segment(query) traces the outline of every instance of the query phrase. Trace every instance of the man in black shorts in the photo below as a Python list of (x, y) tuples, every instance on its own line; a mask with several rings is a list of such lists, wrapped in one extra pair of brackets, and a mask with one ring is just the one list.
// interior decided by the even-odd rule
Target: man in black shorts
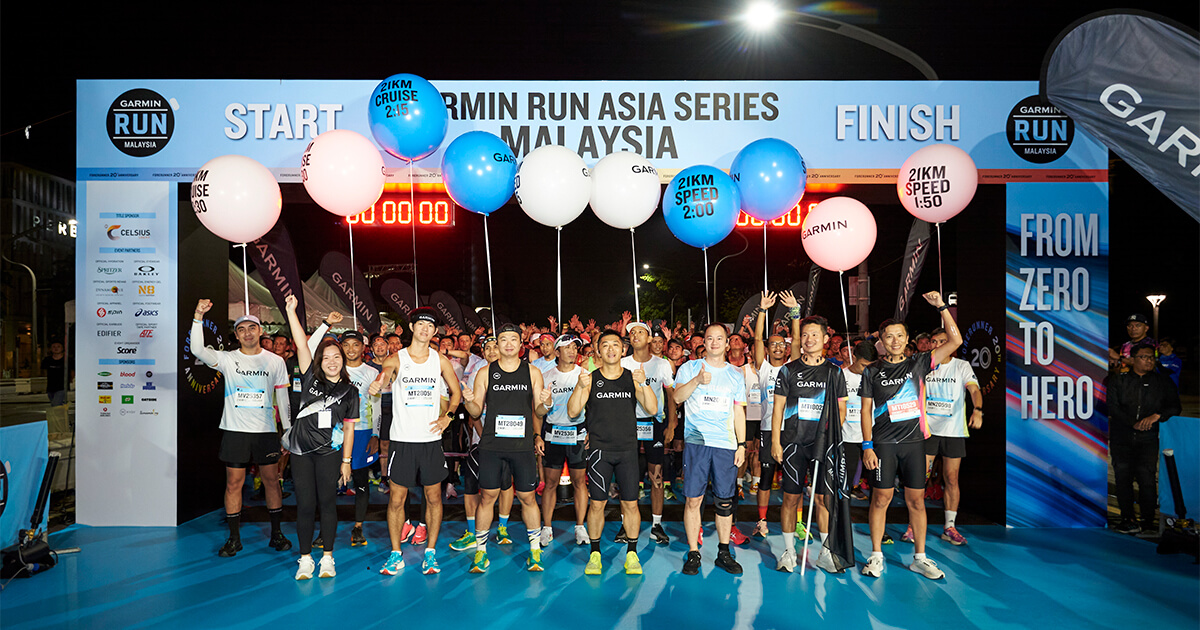
[(557, 486), (564, 464), (568, 467), (574, 494), (576, 521), (574, 536), (577, 544), (587, 544), (588, 536), (584, 523), (587, 515), (587, 483), (584, 444), (587, 437), (584, 413), (575, 418), (568, 415), (568, 402), (584, 369), (574, 363), (582, 342), (575, 334), (564, 334), (554, 342), (557, 364), (544, 370), (542, 374), (545, 385), (552, 392), (552, 405), (542, 425), (545, 454), (543, 461), (543, 479), (547, 482), (542, 494), (542, 525), (540, 546), (545, 549), (553, 540), (552, 521), (557, 500)]
[(898, 473), (905, 488), (905, 498), (914, 535), (915, 556), (910, 569), (931, 579), (940, 579), (945, 575), (925, 553), (927, 522), (924, 503), (925, 470), (925, 439), (929, 437), (922, 381), (941, 362), (953, 355), (962, 342), (962, 337), (940, 294), (935, 291), (923, 295), (924, 299), (939, 310), (948, 341), (934, 350), (905, 357), (908, 340), (907, 325), (888, 319), (880, 325), (880, 337), (886, 356), (864, 371), (861, 385), (863, 463), (873, 488), (869, 513), (872, 553), (861, 573), (871, 577), (880, 577), (885, 567), (881, 547), (886, 521), (886, 512), (894, 492), (893, 482)]
[(622, 367), (623, 341), (619, 333), (608, 329), (600, 335), (598, 343), (602, 364), (597, 371), (582, 373), (568, 403), (568, 416), (577, 417), (583, 414), (586, 403), (588, 430), (587, 444), (588, 484), (591, 500), (588, 513), (588, 530), (592, 549), (584, 574), (597, 576), (603, 571), (599, 546), (604, 522), (604, 511), (608, 498), (608, 486), (614, 476), (619, 490), (624, 527), (628, 546), (624, 566), (627, 575), (641, 575), (642, 569), (636, 550), (640, 521), (638, 505), (639, 484), (637, 406), (657, 410), (658, 401), (646, 381), (645, 371), (639, 367), (632, 372)]
[(202, 299), (197, 303), (190, 335), (191, 350), (194, 356), (223, 375), (225, 394), (221, 421), (222, 439), (219, 456), (226, 466), (225, 506), (229, 537), (217, 553), (221, 557), (231, 557), (243, 548), (240, 538), (240, 512), (247, 464), (257, 464), (263, 482), (272, 531), (269, 545), (279, 551), (291, 549), (291, 542), (281, 533), (282, 499), (278, 464), (282, 450), (276, 427), (276, 410), (285, 430), (291, 426), (288, 373), (283, 359), (261, 348), (261, 325), (256, 317), (246, 314), (235, 321), (235, 334), (240, 346), (236, 351), (219, 351), (204, 345), (203, 319), (212, 306), (211, 300)]
[[(677, 411), (675, 405), (668, 403), (674, 393), (674, 370), (669, 361), (653, 353), (649, 327), (641, 322), (631, 322), (626, 326), (632, 353), (621, 360), (620, 365), (629, 370), (641, 369), (646, 375), (645, 380), (654, 393), (658, 407), (650, 409), (637, 406), (638, 440), (644, 453), (644, 460), (651, 486), (651, 514), (652, 518), (651, 537), (659, 545), (669, 544), (669, 538), (661, 524), (665, 493), (663, 474), (666, 444), (674, 440), (677, 426)], [(623, 536), (624, 528), (618, 534), (617, 542), (628, 542)]]
[(473, 416), (484, 416), (479, 454), (479, 481), (482, 497), (476, 513), (476, 553), (470, 568), (471, 573), (485, 573), (489, 564), (486, 546), (493, 514), (493, 507), (500, 492), (504, 463), (510, 468), (516, 493), (522, 504), (522, 514), (529, 538), (530, 554), (525, 567), (530, 571), (542, 572), (540, 541), (540, 512), (534, 491), (538, 482), (536, 455), (544, 455), (544, 445), (541, 433), (541, 420), (548, 412), (546, 406), (551, 400), (551, 392), (543, 386), (542, 374), (520, 358), (521, 330), (514, 324), (503, 324), (498, 331), (499, 359), (487, 367), (486, 378), (476, 379), (475, 389), (463, 391), (466, 410)]

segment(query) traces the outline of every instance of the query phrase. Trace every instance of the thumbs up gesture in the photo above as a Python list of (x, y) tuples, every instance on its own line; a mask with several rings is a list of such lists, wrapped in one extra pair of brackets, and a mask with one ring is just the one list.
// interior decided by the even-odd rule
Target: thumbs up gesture
[(707, 372), (705, 363), (702, 360), (700, 371), (697, 377), (701, 385), (707, 385), (711, 382), (712, 378), (712, 374), (709, 372)]
[(370, 384), (368, 391), (371, 396), (379, 396), (384, 386), (384, 381), (387, 377), (385, 372), (381, 371), (376, 379)]
[(591, 373), (586, 370), (581, 368), (581, 372), (578, 378), (577, 386), (582, 387), (585, 389), (590, 389), (592, 382), (592, 378)]
[(475, 401), (476, 397), (472, 387), (462, 387), (461, 392), (463, 401), (470, 403)]
[(632, 376), (634, 383), (639, 386), (646, 384), (646, 375), (643, 367), (640, 364), (639, 367), (633, 371)]

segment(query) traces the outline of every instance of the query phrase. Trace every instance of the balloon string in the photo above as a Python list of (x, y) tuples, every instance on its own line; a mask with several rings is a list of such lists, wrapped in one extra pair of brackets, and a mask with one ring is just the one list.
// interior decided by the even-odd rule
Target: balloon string
[(248, 244), (244, 242), (233, 246), (243, 248), (243, 264), (244, 296), (244, 307), (245, 315), (249, 316), (250, 312), (249, 305), (250, 301), (248, 287), (247, 258), (246, 248)]
[(712, 312), (711, 314), (712, 308), (708, 270), (707, 247), (702, 248), (704, 259), (705, 286), (706, 304), (706, 324), (713, 321)]
[(839, 271), (839, 289), (841, 296), (842, 308), (846, 327), (844, 333), (848, 336), (850, 332), (850, 327), (848, 317), (847, 305), (845, 291), (843, 284), (843, 271)]
[(763, 269), (764, 273), (764, 293), (769, 292), (768, 283), (767, 260), (767, 222), (764, 221), (763, 226), (763, 250), (764, 256), (763, 261), (764, 265)]
[(935, 224), (938, 243), (938, 256), (939, 278), (939, 293), (945, 299), (943, 287), (942, 264), (941, 242), (940, 233), (940, 222)]
[[(558, 298), (557, 303), (557, 321), (560, 326), (562, 325), (562, 282), (561, 259), (561, 238), (562, 226), (556, 226), (557, 238), (557, 294)], [(556, 336), (559, 331), (553, 331)]]
[(635, 229), (630, 227), (631, 237), (631, 245), (633, 268), (633, 283), (635, 302), (635, 307), (636, 321), (641, 321), (640, 314), (640, 306), (638, 280), (636, 250)]
[(350, 292), (351, 302), (350, 306), (352, 315), (354, 330), (358, 331), (357, 314), (356, 283), (357, 274), (355, 273), (353, 235), (353, 224), (348, 222), (350, 265)]
[(410, 217), (412, 224), (413, 264), (413, 277), (414, 301), (416, 306), (420, 307), (420, 299), (418, 285), (417, 262), (417, 242), (416, 233), (417, 217), (415, 199), (415, 184), (414, 165), (412, 159), (408, 160), (410, 180)]
[(487, 269), (488, 275), (490, 314), (492, 322), (492, 332), (493, 336), (497, 334), (496, 320), (495, 315), (493, 286), (492, 279), (492, 271), (490, 251), (490, 242), (487, 224), (487, 215), (484, 216), (485, 251), (487, 259)]

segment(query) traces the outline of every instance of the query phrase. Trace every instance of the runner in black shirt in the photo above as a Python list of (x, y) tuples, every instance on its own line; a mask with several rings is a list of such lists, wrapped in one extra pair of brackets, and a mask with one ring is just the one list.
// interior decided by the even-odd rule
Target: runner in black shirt
[(627, 574), (640, 576), (642, 569), (636, 550), (640, 521), (638, 504), (640, 468), (638, 462), (637, 404), (649, 409), (657, 409), (658, 402), (652, 390), (647, 385), (645, 371), (639, 368), (631, 372), (622, 367), (623, 340), (616, 331), (608, 330), (600, 335), (598, 343), (602, 364), (598, 371), (581, 373), (577, 385), (568, 402), (568, 416), (578, 417), (586, 406), (588, 483), (590, 496), (588, 523), (591, 551), (585, 574), (598, 575), (603, 571), (599, 547), (604, 521), (604, 509), (608, 499), (608, 485), (615, 475), (619, 489), (624, 528), (628, 547), (624, 567)]
[(905, 488), (905, 498), (914, 535), (915, 557), (909, 568), (931, 579), (940, 579), (945, 574), (925, 554), (927, 519), (924, 506), (925, 462), (924, 441), (929, 435), (925, 414), (924, 377), (955, 352), (962, 343), (962, 337), (940, 294), (935, 291), (923, 295), (924, 299), (939, 310), (948, 341), (931, 352), (916, 353), (906, 359), (905, 350), (908, 344), (908, 330), (904, 323), (889, 319), (882, 323), (879, 330), (886, 355), (863, 372), (861, 385), (863, 450), (863, 464), (873, 487), (869, 517), (873, 551), (862, 573), (872, 577), (880, 577), (884, 567), (881, 545), (886, 523), (886, 512), (894, 492), (894, 479), (898, 473)]

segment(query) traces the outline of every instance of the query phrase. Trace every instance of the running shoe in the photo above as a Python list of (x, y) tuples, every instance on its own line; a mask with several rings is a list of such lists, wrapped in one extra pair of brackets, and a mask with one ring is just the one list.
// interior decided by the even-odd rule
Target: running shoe
[(378, 483), (377, 487), (379, 492), (383, 494), (390, 494), (390, 481), (387, 479), (381, 479)]
[(751, 486), (751, 492), (755, 494), (759, 492), (759, 482), (753, 482)]
[(548, 547), (551, 543), (553, 539), (553, 528), (548, 526), (541, 527), (539, 545), (543, 548)]
[(617, 532), (614, 536), (613, 541), (620, 544), (627, 544), (629, 540), (626, 535), (624, 527), (622, 523), (618, 528)]
[(531, 549), (529, 557), (526, 563), (526, 570), (532, 572), (541, 572), (545, 570), (541, 563), (542, 549)]
[(602, 574), (602, 560), (600, 552), (594, 551), (589, 554), (589, 560), (585, 568), (585, 575), (598, 575)]
[(476, 545), (476, 539), (473, 532), (467, 531), (461, 537), (456, 540), (451, 542), (449, 546), (451, 550), (459, 552), (475, 549)]
[(627, 551), (624, 565), (625, 573), (628, 575), (642, 575), (642, 566), (636, 552), (632, 551)]
[(312, 555), (305, 555), (300, 557), (298, 561), (299, 565), (298, 569), (295, 575), (295, 580), (307, 580), (312, 578), (315, 568), (315, 564), (311, 556)]
[(961, 535), (955, 527), (946, 527), (941, 535), (941, 539), (947, 541), (956, 546), (959, 546), (967, 543), (965, 537)]
[(745, 496), (743, 487), (740, 484), (737, 488), (737, 497), (739, 501), (744, 500)]
[(730, 539), (730, 543), (740, 546), (746, 543), (749, 539), (740, 530), (736, 525), (731, 526)]
[(581, 525), (576, 525), (574, 529), (575, 541), (577, 545), (584, 545), (590, 543), (590, 538), (585, 527)]
[(915, 543), (915, 537), (911, 525), (910, 525), (900, 539), (904, 542), (911, 543)]
[(235, 556), (237, 552), (241, 551), (243, 548), (240, 538), (229, 537), (218, 551), (218, 557), (231, 557)]
[(469, 573), (485, 573), (490, 565), (486, 551), (481, 550), (477, 550), (475, 554), (474, 559), (469, 569)]
[(457, 498), (458, 494), (453, 484), (447, 484), (445, 492), (445, 498), (448, 499)]
[(785, 549), (781, 555), (777, 565), (777, 570), (790, 573), (794, 571), (797, 565), (797, 558), (794, 550), (790, 549)]
[(796, 524), (795, 532), (798, 540), (801, 541), (812, 537), (810, 532), (807, 530), (805, 525), (802, 519), (798, 518)]
[(769, 532), (767, 523), (768, 522), (764, 519), (758, 521), (752, 534), (752, 536), (760, 538), (766, 538)]
[(698, 547), (702, 547), (703, 543), (703, 539), (704, 531), (702, 526), (698, 527), (697, 542)]
[(839, 573), (843, 572), (837, 568), (832, 555), (828, 548), (822, 547), (818, 555), (814, 564), (817, 567), (829, 573)]
[(669, 483), (665, 483), (664, 486), (664, 501), (676, 500), (676, 496), (673, 492)]
[(1138, 523), (1131, 519), (1124, 519), (1115, 528), (1115, 532), (1123, 534), (1135, 534), (1139, 533), (1143, 530)]
[(650, 534), (655, 543), (659, 545), (667, 545), (671, 540), (660, 523), (653, 525), (650, 531)]
[(540, 480), (537, 486), (536, 485), (535, 491), (538, 496), (541, 496), (544, 490), (545, 486), (545, 482)]
[(699, 551), (688, 551), (685, 557), (685, 561), (681, 572), (686, 575), (698, 575), (701, 564), (701, 555)]
[(728, 550), (719, 550), (715, 562), (715, 566), (724, 570), (731, 574), (738, 575), (742, 574), (743, 570), (741, 566), (734, 558)]
[(437, 561), (435, 551), (432, 549), (427, 549), (425, 552), (422, 564), (422, 570), (423, 574), (428, 575), (440, 573), (440, 568)]
[(868, 496), (861, 488), (855, 487), (851, 492), (851, 498), (855, 500), (864, 501), (868, 501)]
[(509, 545), (513, 544), (511, 539), (508, 534), (507, 526), (501, 526), (497, 528), (497, 534), (496, 538), (497, 544), (502, 545)]
[(934, 580), (940, 579), (944, 577), (944, 572), (939, 569), (934, 561), (927, 558), (917, 560), (916, 558), (909, 566), (910, 570), (920, 574), (929, 579)]
[(396, 575), (405, 565), (401, 551), (392, 551), (380, 570), (380, 574), (391, 575)]
[(363, 534), (362, 527), (357, 526), (352, 528), (351, 537), (351, 546), (365, 546), (369, 543)]
[(412, 538), (415, 532), (416, 528), (412, 525), (410, 521), (406, 520), (403, 524), (400, 540), (400, 544), (408, 543)]
[(895, 543), (894, 538), (889, 534), (885, 532), (882, 537), (881, 544), (886, 545), (890, 545)]
[(412, 542), (413, 545), (423, 545), (427, 540), (427, 528), (425, 524), (421, 523), (416, 528), (413, 533)]
[(884, 560), (882, 556), (878, 556), (872, 555), (862, 570), (863, 575), (877, 578), (881, 576), (884, 569)]
[[(292, 548), (292, 544), (284, 534), (280, 531), (274, 531), (268, 545), (278, 551), (285, 551)], [(238, 548), (240, 551), (240, 540), (239, 542)]]
[(772, 482), (771, 487), (772, 490), (781, 490), (781, 476), (777, 475)]
[(336, 576), (335, 562), (332, 555), (323, 555), (319, 562), (318, 577), (321, 578), (331, 578)]
[(323, 540), (323, 536), (318, 536), (312, 543), (312, 548), (320, 550), (324, 550)]

